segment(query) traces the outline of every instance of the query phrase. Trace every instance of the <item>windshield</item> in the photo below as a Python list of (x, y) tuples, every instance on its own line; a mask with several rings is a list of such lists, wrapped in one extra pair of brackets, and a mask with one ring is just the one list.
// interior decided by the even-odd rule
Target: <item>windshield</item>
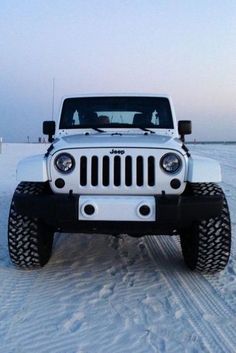
[(122, 127), (127, 128), (135, 127), (150, 128), (158, 128), (173, 129), (173, 123), (169, 101), (167, 98), (151, 97), (87, 97), (85, 98), (69, 98), (65, 100), (63, 104), (60, 125), (60, 129), (87, 128), (101, 127), (106, 128)]

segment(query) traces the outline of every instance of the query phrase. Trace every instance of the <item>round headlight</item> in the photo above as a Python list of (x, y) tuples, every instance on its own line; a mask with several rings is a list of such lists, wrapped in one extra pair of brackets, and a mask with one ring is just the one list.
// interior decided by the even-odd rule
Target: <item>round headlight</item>
[(179, 156), (173, 153), (166, 153), (161, 159), (160, 164), (163, 170), (168, 173), (174, 173), (178, 171), (180, 169), (181, 165), (181, 161)]
[(75, 161), (73, 157), (70, 154), (66, 153), (62, 153), (58, 155), (55, 160), (55, 165), (58, 170), (63, 173), (68, 173), (72, 171), (74, 169), (75, 165)]

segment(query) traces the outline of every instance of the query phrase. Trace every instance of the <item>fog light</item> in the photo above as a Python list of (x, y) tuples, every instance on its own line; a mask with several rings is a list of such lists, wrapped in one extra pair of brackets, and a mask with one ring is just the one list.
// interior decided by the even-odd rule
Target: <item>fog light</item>
[(151, 210), (149, 206), (147, 205), (142, 205), (139, 209), (139, 213), (143, 216), (148, 216), (150, 214)]
[(84, 213), (90, 216), (94, 214), (95, 212), (95, 207), (93, 205), (89, 204), (85, 206), (84, 209)]
[(181, 185), (181, 183), (179, 179), (172, 179), (170, 183), (171, 187), (174, 189), (178, 189)]
[(65, 181), (63, 179), (59, 178), (55, 180), (55, 186), (58, 188), (63, 188), (65, 185)]

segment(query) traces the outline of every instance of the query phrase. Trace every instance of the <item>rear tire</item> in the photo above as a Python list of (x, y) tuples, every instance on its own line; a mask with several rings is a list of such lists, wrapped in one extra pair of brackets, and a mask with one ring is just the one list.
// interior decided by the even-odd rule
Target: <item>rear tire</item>
[(40, 195), (48, 193), (49, 188), (47, 183), (25, 182), (21, 182), (17, 187), (14, 194), (10, 208), (8, 224), (8, 247), (11, 260), (16, 266), (23, 268), (37, 269), (44, 266), (48, 261), (51, 255), (54, 233), (52, 229), (37, 218), (31, 218), (17, 212), (15, 208), (15, 196), (19, 194)]
[(196, 270), (200, 272), (211, 273), (217, 272), (223, 270), (226, 266), (229, 260), (231, 243), (231, 228), (229, 211), (226, 199), (223, 191), (218, 185), (211, 183), (198, 183), (194, 184), (189, 184), (189, 192), (193, 195), (223, 195), (223, 206), (221, 214), (217, 217), (195, 223), (190, 228), (179, 231), (180, 235), (182, 251), (185, 263), (192, 270)]

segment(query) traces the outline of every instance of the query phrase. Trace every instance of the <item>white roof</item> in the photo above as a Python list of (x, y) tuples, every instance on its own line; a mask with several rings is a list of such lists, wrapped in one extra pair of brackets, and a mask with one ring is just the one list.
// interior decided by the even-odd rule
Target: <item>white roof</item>
[(81, 93), (69, 95), (66, 95), (62, 97), (63, 100), (69, 98), (79, 98), (98, 97), (153, 97), (166, 98), (170, 99), (170, 96), (167, 94), (163, 94), (145, 93), (139, 93), (131, 92), (129, 93)]

